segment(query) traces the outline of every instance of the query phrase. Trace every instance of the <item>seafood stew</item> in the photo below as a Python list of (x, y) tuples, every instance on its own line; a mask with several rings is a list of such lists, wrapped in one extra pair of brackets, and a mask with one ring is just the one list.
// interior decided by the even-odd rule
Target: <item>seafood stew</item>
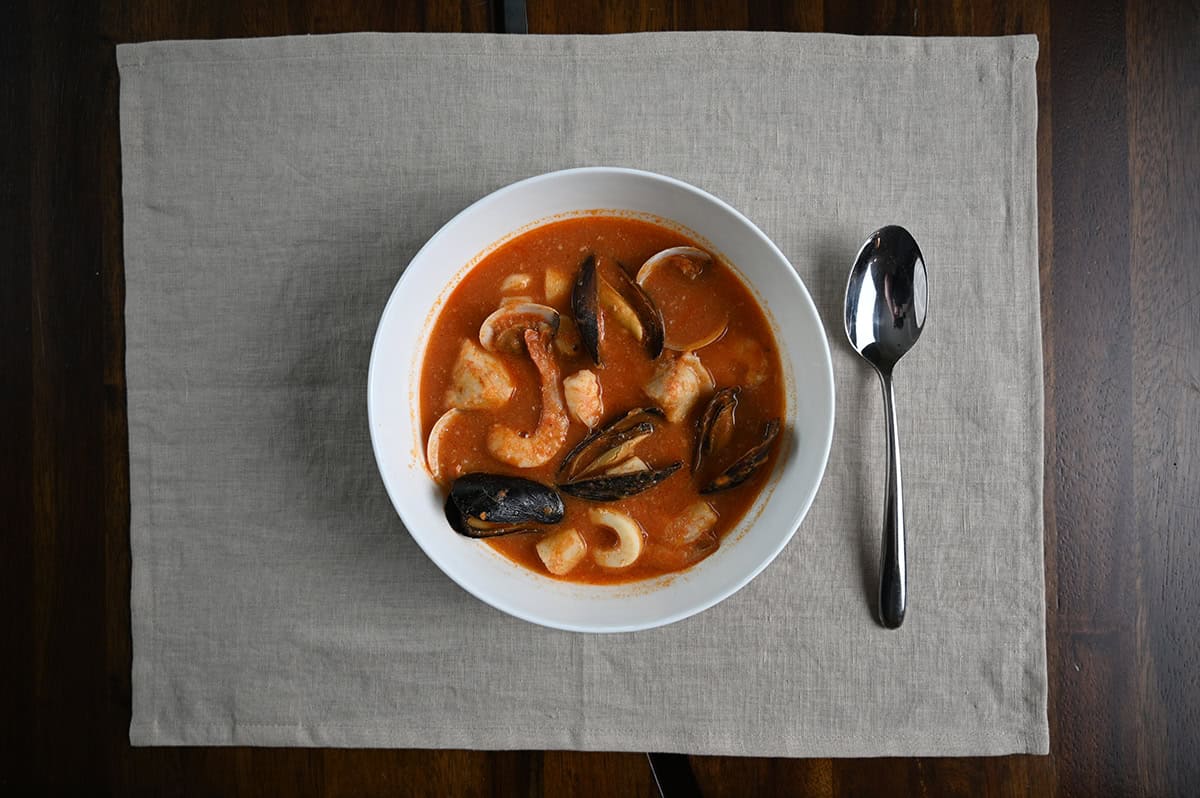
[(778, 348), (764, 313), (731, 268), (676, 229), (626, 216), (587, 215), (556, 221), (525, 232), (483, 257), (454, 289), (435, 321), (421, 367), (420, 404), (428, 468), (445, 493), (448, 529), (480, 540), (520, 565), (553, 578), (589, 583), (628, 582), (683, 570), (712, 554), (754, 503), (777, 459), (785, 401)]

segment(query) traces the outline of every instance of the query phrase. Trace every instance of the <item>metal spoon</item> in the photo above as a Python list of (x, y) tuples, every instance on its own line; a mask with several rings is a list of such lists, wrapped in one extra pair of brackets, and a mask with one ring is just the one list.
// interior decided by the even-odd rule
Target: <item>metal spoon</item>
[(927, 293), (926, 267), (917, 243), (908, 231), (898, 226), (887, 226), (873, 233), (860, 250), (850, 273), (845, 298), (845, 327), (851, 346), (874, 367), (880, 378), (883, 392), (888, 440), (887, 488), (884, 514), (878, 614), (881, 624), (890, 629), (898, 628), (904, 620), (907, 600), (905, 534), (898, 440), (892, 374), (895, 364), (917, 341), (925, 324)]

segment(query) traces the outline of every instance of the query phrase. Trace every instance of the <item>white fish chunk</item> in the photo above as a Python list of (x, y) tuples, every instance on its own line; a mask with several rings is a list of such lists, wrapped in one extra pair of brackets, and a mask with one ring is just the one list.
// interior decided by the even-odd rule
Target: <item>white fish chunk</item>
[(764, 383), (770, 373), (770, 362), (767, 352), (759, 342), (748, 337), (738, 339), (730, 343), (741, 375), (741, 384), (746, 387), (756, 387)]
[(548, 535), (536, 544), (535, 548), (540, 558), (550, 573), (559, 576), (567, 574), (581, 562), (587, 553), (587, 544), (582, 535), (575, 528), (567, 528)]
[(594, 428), (599, 422), (603, 414), (603, 406), (600, 385), (596, 374), (585, 368), (565, 378), (563, 384), (566, 405), (571, 415), (590, 429)]
[(675, 517), (668, 525), (665, 531), (667, 540), (679, 544), (689, 544), (695, 541), (703, 534), (710, 531), (716, 524), (719, 518), (716, 512), (708, 502), (700, 501), (691, 505), (680, 515)]
[(531, 283), (532, 279), (529, 274), (521, 273), (516, 273), (506, 276), (501, 284), (501, 292), (504, 293), (527, 290)]
[(552, 305), (558, 305), (564, 303), (571, 289), (573, 280), (571, 275), (566, 272), (555, 269), (550, 269), (545, 272), (544, 282), (546, 301)]
[(515, 389), (512, 379), (500, 358), (487, 352), (471, 340), (463, 340), (453, 368), (451, 385), (445, 395), (445, 402), (448, 407), (465, 410), (496, 409), (507, 403)]
[(712, 392), (715, 386), (712, 376), (694, 353), (689, 352), (674, 358), (663, 357), (650, 381), (643, 390), (664, 412), (669, 422), (674, 423), (684, 420), (701, 397)]

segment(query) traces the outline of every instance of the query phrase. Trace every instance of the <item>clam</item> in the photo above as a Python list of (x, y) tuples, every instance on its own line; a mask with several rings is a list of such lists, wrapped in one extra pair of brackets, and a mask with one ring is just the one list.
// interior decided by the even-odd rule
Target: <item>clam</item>
[(561, 522), (566, 512), (561, 497), (552, 487), (530, 480), (518, 477), (481, 473), (472, 473), (460, 477), (452, 484), (445, 506), (446, 517), (451, 527), (460, 534), (472, 538), (486, 538), (536, 530), (536, 525), (547, 525)]
[(781, 427), (779, 419), (771, 419), (764, 424), (761, 440), (740, 457), (700, 490), (700, 494), (709, 494), (737, 487), (749, 480), (767, 460), (778, 437)]
[(523, 348), (523, 334), (526, 329), (547, 329), (552, 335), (558, 332), (560, 321), (559, 313), (550, 307), (532, 302), (505, 304), (488, 316), (480, 327), (479, 337), (482, 347), (489, 351), (504, 351), (519, 354)]
[(699, 315), (691, 311), (693, 298), (702, 300), (713, 287), (707, 281), (695, 282), (715, 260), (710, 254), (694, 247), (682, 246), (664, 250), (650, 257), (637, 272), (636, 281), (652, 299), (656, 297), (665, 323), (664, 347), (674, 351), (693, 351), (701, 349), (721, 339), (728, 331), (728, 313), (720, 309)]
[(668, 248), (648, 258), (638, 271), (636, 278), (639, 285), (644, 285), (651, 275), (657, 268), (670, 264), (674, 265), (687, 277), (691, 279), (698, 277), (713, 260), (711, 255), (697, 248), (685, 246)]
[(676, 472), (683, 464), (678, 462), (656, 469), (634, 454), (636, 446), (651, 435), (663, 418), (662, 411), (655, 408), (636, 408), (586, 437), (570, 451), (559, 468), (556, 481), (560, 489), (571, 495), (593, 501), (611, 501), (638, 494), (658, 484)]
[(445, 470), (442, 465), (440, 454), (441, 442), (448, 433), (450, 426), (465, 412), (456, 408), (451, 408), (438, 419), (431, 429), (426, 448), (426, 458), (428, 467), (436, 482), (443, 483), (445, 479)]
[(662, 316), (653, 301), (619, 264), (614, 263), (606, 269), (594, 254), (589, 254), (582, 263), (572, 291), (571, 301), (572, 309), (583, 345), (596, 365), (602, 365), (600, 346), (605, 334), (603, 308), (607, 310), (640, 341), (651, 359), (657, 358), (662, 352), (664, 336)]

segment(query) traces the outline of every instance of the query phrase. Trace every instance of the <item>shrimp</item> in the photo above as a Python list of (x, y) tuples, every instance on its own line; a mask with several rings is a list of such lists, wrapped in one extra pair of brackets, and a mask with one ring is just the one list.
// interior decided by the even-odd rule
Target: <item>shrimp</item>
[(523, 335), (527, 350), (541, 376), (541, 412), (537, 427), (532, 433), (524, 433), (500, 424), (493, 425), (486, 443), (491, 454), (504, 463), (521, 468), (530, 468), (544, 465), (561, 449), (566, 439), (569, 423), (560, 386), (559, 370), (550, 350), (553, 343), (553, 332), (547, 328), (524, 330)]

